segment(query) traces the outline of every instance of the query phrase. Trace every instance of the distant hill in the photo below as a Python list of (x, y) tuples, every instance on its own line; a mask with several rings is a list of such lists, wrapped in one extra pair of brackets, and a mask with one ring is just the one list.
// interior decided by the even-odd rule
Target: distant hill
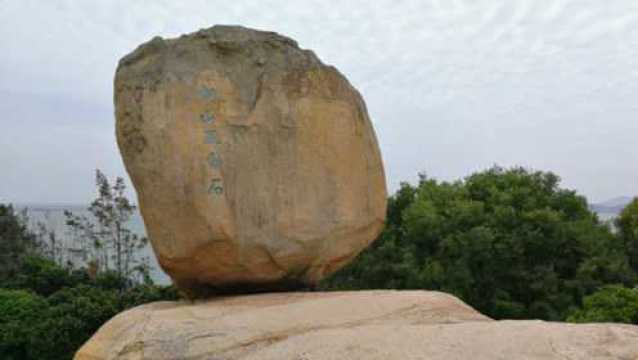
[(633, 200), (633, 197), (627, 196), (621, 196), (600, 203), (590, 204), (590, 209), (600, 215), (611, 215), (615, 216), (619, 214), (627, 204)]

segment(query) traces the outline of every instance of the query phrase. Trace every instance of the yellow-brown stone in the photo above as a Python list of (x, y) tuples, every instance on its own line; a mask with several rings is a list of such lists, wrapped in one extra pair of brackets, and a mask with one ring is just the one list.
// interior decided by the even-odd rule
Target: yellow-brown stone
[(121, 313), (105, 324), (76, 354), (75, 360), (168, 360), (179, 359), (202, 360), (376, 360), (399, 359), (403, 360), (502, 359), (575, 360), (610, 359), (638, 359), (638, 326), (618, 324), (571, 324), (536, 321), (494, 321), (482, 315), (455, 297), (444, 293), (421, 291), (362, 291), (356, 292), (259, 294), (220, 298), (195, 303), (181, 302), (161, 302), (144, 305)]
[(216, 26), (209, 29), (170, 40), (155, 38), (121, 60), (115, 77), (115, 98), (118, 144), (137, 193), (140, 207), (152, 245), (162, 267), (172, 278), (178, 287), (191, 296), (200, 296), (212, 291), (252, 291), (314, 284), (350, 261), (380, 233), (385, 219), (386, 191), (382, 162), (374, 132), (361, 96), (335, 68), (325, 65), (310, 51), (300, 49), (294, 41), (274, 33), (257, 31), (240, 27)]

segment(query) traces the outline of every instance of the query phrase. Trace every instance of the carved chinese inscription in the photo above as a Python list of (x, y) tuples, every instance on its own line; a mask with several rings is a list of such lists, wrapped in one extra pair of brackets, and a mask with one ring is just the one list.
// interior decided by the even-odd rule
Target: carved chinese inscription
[[(208, 185), (207, 192), (215, 197), (224, 193), (223, 179), (219, 176), (219, 172), (223, 163), (217, 148), (213, 147), (206, 157), (207, 162), (215, 174)], [(204, 144), (217, 145), (221, 144), (217, 130), (208, 126), (216, 126), (216, 120), (215, 116), (211, 110), (205, 110), (199, 115), (199, 119), (207, 128), (204, 129)], [(205, 86), (199, 89), (198, 94), (201, 99), (207, 101), (218, 100), (216, 91), (212, 88)]]

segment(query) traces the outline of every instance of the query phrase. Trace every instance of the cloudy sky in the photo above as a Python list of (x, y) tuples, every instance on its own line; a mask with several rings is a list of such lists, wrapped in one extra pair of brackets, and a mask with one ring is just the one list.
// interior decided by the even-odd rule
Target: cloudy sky
[(396, 189), (400, 181), (414, 181), (420, 171), (441, 179), (455, 179), (495, 164), (506, 166), (519, 165), (556, 172), (564, 179), (563, 185), (575, 189), (595, 201), (638, 192), (638, 0), (476, 1), (464, 0), (312, 1), (150, 1), (0, 0), (0, 201), (27, 202), (88, 202), (94, 196), (93, 171), (98, 167), (111, 176), (126, 176), (115, 142), (111, 84), (118, 59), (154, 36), (172, 37), (216, 24), (237, 24), (281, 33), (297, 40), (302, 47), (313, 49), (324, 62), (337, 66), (362, 93), (367, 102), (383, 154), (390, 191)]

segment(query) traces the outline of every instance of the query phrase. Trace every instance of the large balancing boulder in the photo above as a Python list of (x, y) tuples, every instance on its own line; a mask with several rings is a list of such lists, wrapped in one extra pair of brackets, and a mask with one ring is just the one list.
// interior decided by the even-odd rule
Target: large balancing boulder
[(323, 64), (312, 51), (300, 49), (294, 41), (281, 35), (234, 26), (217, 26), (167, 41), (157, 37), (120, 60), (115, 79), (115, 99), (118, 144), (137, 193), (147, 231), (160, 264), (180, 289), (192, 297), (204, 296), (212, 292), (276, 290), (314, 284), (350, 261), (380, 233), (385, 219), (386, 193), (384, 173), (377, 141), (362, 97), (335, 68)]

